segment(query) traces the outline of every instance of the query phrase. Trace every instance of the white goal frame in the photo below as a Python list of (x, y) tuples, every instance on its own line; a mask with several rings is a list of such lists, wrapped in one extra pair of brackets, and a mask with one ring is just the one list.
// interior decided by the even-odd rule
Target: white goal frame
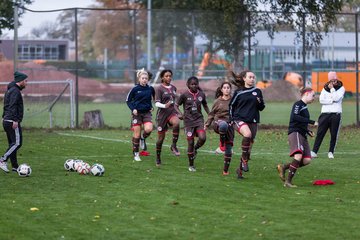
[[(70, 128), (74, 128), (75, 126), (75, 105), (74, 88), (74, 84), (72, 79), (69, 79), (65, 80), (59, 80), (39, 81), (29, 81), (26, 83), (30, 85), (41, 84), (63, 84), (64, 86), (63, 90), (58, 94), (55, 98), (44, 110), (47, 110), (49, 113), (49, 119), (50, 125), (49, 123), (50, 128), (53, 128), (53, 115), (52, 110), (58, 101), (63, 95), (68, 88), (69, 88), (70, 110)], [(8, 82), (0, 82), (0, 85), (7, 85), (10, 83)], [(33, 94), (28, 94), (24, 93), (23, 95), (29, 96), (33, 96)]]

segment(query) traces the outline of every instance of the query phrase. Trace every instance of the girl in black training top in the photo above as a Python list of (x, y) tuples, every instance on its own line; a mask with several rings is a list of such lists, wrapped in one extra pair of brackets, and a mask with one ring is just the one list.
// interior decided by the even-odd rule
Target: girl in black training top
[[(288, 163), (283, 165), (279, 164), (277, 167), (280, 179), (284, 182), (284, 187), (288, 187), (292, 188), (297, 186), (292, 184), (292, 180), (298, 168), (308, 165), (311, 161), (311, 156), (310, 147), (307, 139), (307, 135), (314, 136), (313, 132), (308, 129), (308, 125), (312, 125), (316, 126), (319, 124), (315, 121), (310, 119), (310, 116), (307, 105), (314, 101), (315, 94), (312, 88), (307, 87), (300, 90), (301, 95), (301, 99), (294, 103), (290, 116), (289, 126), (288, 131), (288, 141), (290, 148), (290, 157), (293, 157), (293, 160)], [(289, 170), (288, 176), (286, 180), (285, 171)]]
[(248, 165), (248, 161), (250, 157), (251, 146), (253, 143), (256, 136), (257, 130), (257, 125), (260, 121), (260, 115), (259, 111), (262, 111), (265, 107), (263, 96), (261, 90), (255, 87), (256, 83), (256, 79), (254, 73), (250, 71), (244, 71), (240, 73), (239, 79), (238, 77), (233, 82), (238, 88), (235, 92), (230, 102), (229, 108), (230, 118), (234, 125), (234, 129), (238, 131), (243, 137), (241, 146), (242, 150), (242, 155), (240, 161), (240, 165), (236, 172), (238, 179), (243, 179), (242, 171), (246, 172), (249, 171)]

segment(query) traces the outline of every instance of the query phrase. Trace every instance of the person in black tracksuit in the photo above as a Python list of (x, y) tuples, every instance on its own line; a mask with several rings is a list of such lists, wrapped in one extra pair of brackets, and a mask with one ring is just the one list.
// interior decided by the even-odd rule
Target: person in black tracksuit
[(3, 127), (6, 133), (8, 141), (9, 146), (5, 153), (0, 159), (0, 167), (4, 172), (9, 172), (7, 165), (7, 159), (10, 158), (12, 166), (12, 170), (14, 171), (18, 168), (17, 155), (17, 150), (21, 147), (22, 143), (22, 135), (21, 122), (23, 118), (24, 107), (23, 106), (23, 99), (21, 94), (21, 90), (25, 88), (27, 84), (27, 75), (19, 72), (14, 72), (14, 81), (10, 83), (4, 97), (3, 116), (2, 114)]
[(246, 172), (249, 171), (248, 165), (248, 161), (250, 158), (251, 148), (257, 133), (258, 122), (260, 124), (260, 111), (264, 110), (265, 105), (261, 89), (256, 88), (255, 75), (252, 71), (244, 71), (240, 73), (239, 78), (236, 78), (232, 83), (238, 87), (233, 96), (230, 102), (229, 107), (230, 120), (233, 122), (234, 128), (237, 132), (243, 136), (241, 145), (242, 151), (242, 155), (240, 161), (240, 165), (236, 172), (238, 179), (242, 179), (243, 177), (242, 171)]
[(336, 72), (328, 72), (328, 82), (324, 86), (319, 97), (319, 101), (322, 105), (321, 114), (318, 119), (319, 125), (316, 137), (311, 155), (313, 158), (317, 157), (317, 153), (328, 129), (330, 130), (330, 134), (331, 136), (328, 154), (329, 159), (334, 159), (334, 153), (339, 133), (341, 123), (342, 103), (343, 97), (344, 99), (345, 89), (341, 81), (337, 77)]

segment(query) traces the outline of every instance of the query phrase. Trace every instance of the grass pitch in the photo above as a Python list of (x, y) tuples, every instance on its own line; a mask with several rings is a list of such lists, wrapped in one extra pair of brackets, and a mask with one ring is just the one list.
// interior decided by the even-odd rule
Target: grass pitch
[[(218, 143), (218, 135), (208, 131), (206, 143), (199, 153), (195, 162), (198, 172), (192, 173), (187, 171), (186, 143), (185, 136), (181, 134), (179, 144), (182, 156), (176, 157), (170, 154), (168, 141), (163, 148), (163, 167), (155, 168), (154, 147), (156, 139), (156, 131), (147, 139), (151, 156), (142, 158), (143, 162), (133, 162), (131, 151), (131, 132), (120, 130), (65, 131), (24, 130), (24, 144), (19, 153), (19, 163), (27, 162), (31, 165), (33, 172), (30, 177), (22, 178), (13, 173), (0, 172), (1, 189), (0, 206), (0, 220), (1, 224), (0, 239), (357, 239), (360, 235), (359, 223), (360, 195), (359, 159), (360, 129), (352, 129), (342, 129), (334, 160), (327, 159), (328, 138), (325, 139), (317, 159), (307, 167), (299, 169), (293, 182), (300, 187), (293, 189), (288, 189), (283, 187), (275, 169), (277, 163), (289, 161), (286, 130), (260, 130), (253, 150), (252, 159), (249, 163), (250, 172), (244, 174), (246, 179), (240, 181), (235, 178), (235, 170), (239, 163), (239, 150), (241, 138), (237, 135), (235, 141), (235, 152), (228, 176), (221, 176), (223, 163), (222, 156), (212, 153)], [(106, 171), (104, 177), (84, 176), (64, 170), (63, 165), (67, 158), (80, 158), (92, 164), (98, 162), (104, 165)], [(331, 179), (337, 183), (331, 186), (313, 186), (312, 181), (316, 179)], [(3, 152), (6, 147), (5, 133), (0, 132)]]

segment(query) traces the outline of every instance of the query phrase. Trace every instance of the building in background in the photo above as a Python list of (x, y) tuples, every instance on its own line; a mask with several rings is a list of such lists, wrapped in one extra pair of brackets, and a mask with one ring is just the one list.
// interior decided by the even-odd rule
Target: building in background
[[(68, 60), (69, 56), (69, 40), (20, 40), (19, 38), (18, 45), (18, 60), (50, 60), (55, 61), (59, 60), (63, 61)], [(14, 60), (14, 40), (0, 40), (0, 60)]]

